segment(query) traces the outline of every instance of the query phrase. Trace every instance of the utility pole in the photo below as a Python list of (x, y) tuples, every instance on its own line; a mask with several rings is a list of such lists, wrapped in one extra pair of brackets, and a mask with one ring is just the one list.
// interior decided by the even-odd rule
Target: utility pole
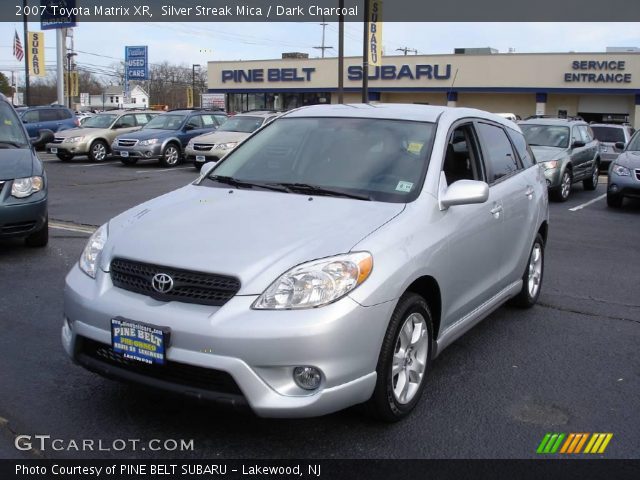
[[(195, 107), (195, 69), (196, 67), (200, 68), (202, 66), (198, 64), (192, 64), (192, 107), (196, 108)], [(199, 107), (202, 107), (201, 103)]]
[(417, 55), (418, 53), (417, 49), (413, 49), (408, 47), (403, 47), (405, 48), (397, 48), (396, 51), (400, 51), (404, 52), (405, 57), (409, 51)]
[(29, 63), (30, 54), (28, 46), (28, 27), (27, 16), (25, 12), (27, 5), (27, 0), (23, 0), (23, 29), (24, 33), (23, 37), (24, 43), (24, 52), (25, 82), (24, 97), (23, 99), (24, 105), (29, 105), (30, 101), (29, 68)]
[(325, 58), (325, 50), (333, 48), (332, 46), (325, 46), (325, 28), (329, 24), (325, 23), (325, 18), (323, 14), (322, 19), (322, 23), (320, 24), (322, 27), (322, 45), (313, 47), (315, 49), (320, 49), (322, 52), (322, 58)]

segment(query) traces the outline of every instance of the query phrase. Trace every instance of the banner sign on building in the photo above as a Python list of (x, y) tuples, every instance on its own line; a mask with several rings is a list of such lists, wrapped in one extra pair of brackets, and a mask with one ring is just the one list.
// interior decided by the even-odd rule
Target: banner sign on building
[(225, 94), (215, 93), (206, 93), (201, 95), (201, 104), (202, 108), (212, 109), (213, 108), (218, 108), (225, 109)]
[(193, 100), (193, 91), (192, 87), (188, 86), (186, 90), (187, 102), (187, 108), (192, 108), (194, 107)]
[(148, 46), (125, 46), (125, 59), (126, 81), (133, 80), (148, 80)]
[(371, 66), (381, 66), (382, 58), (382, 0), (367, 0), (369, 3), (369, 13), (368, 17), (369, 25), (368, 37), (369, 47), (368, 49), (369, 53), (368, 64)]
[(76, 26), (76, 17), (75, 12), (76, 8), (76, 0), (40, 0), (41, 10), (40, 18), (41, 22), (41, 30), (45, 30), (63, 28), (70, 28)]
[(45, 66), (45, 61), (44, 32), (28, 32), (27, 45), (27, 51), (30, 75), (41, 77), (46, 75)]

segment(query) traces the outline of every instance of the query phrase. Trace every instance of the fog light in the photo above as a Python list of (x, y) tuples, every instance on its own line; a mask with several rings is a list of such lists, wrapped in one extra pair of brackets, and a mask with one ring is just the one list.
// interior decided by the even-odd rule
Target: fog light
[(293, 376), (295, 383), (300, 387), (306, 390), (314, 390), (318, 388), (320, 384), (321, 380), (321, 375), (319, 370), (313, 367), (304, 366), (306, 367), (297, 367), (294, 369)]
[(152, 156), (152, 152), (150, 151), (146, 151), (148, 152), (145, 152), (146, 157), (150, 157)]
[(613, 192), (617, 192), (618, 190), (618, 186), (615, 184), (611, 184), (609, 188), (609, 191)]

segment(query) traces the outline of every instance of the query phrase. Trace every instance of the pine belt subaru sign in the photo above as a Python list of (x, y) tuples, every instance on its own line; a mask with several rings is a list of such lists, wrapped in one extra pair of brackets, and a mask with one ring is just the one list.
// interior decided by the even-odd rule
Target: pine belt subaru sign
[(126, 80), (148, 80), (148, 46), (125, 46), (125, 53)]
[(76, 6), (76, 0), (40, 0), (41, 10), (41, 30), (45, 30), (61, 28), (70, 28), (76, 26), (76, 15), (68, 12), (72, 12)]

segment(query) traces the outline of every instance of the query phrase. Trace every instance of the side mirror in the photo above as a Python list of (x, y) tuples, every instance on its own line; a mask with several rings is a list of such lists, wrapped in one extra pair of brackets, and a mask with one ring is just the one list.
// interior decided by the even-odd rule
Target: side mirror
[(577, 140), (573, 142), (572, 147), (573, 148), (580, 148), (585, 146), (586, 145), (584, 141), (578, 140)]
[(47, 129), (43, 129), (38, 131), (38, 137), (30, 139), (33, 145), (43, 145), (52, 142), (54, 139), (54, 135), (53, 131)]
[(208, 162), (204, 164), (203, 164), (200, 170), (200, 173), (201, 177), (206, 177), (212, 171), (216, 164), (216, 162)]
[(616, 142), (614, 147), (620, 150), (624, 150), (624, 149), (626, 146), (625, 142)]
[(441, 210), (443, 210), (451, 206), (483, 203), (487, 201), (489, 196), (489, 187), (487, 183), (481, 181), (467, 180), (458, 180), (449, 186), (441, 196), (440, 203)]

